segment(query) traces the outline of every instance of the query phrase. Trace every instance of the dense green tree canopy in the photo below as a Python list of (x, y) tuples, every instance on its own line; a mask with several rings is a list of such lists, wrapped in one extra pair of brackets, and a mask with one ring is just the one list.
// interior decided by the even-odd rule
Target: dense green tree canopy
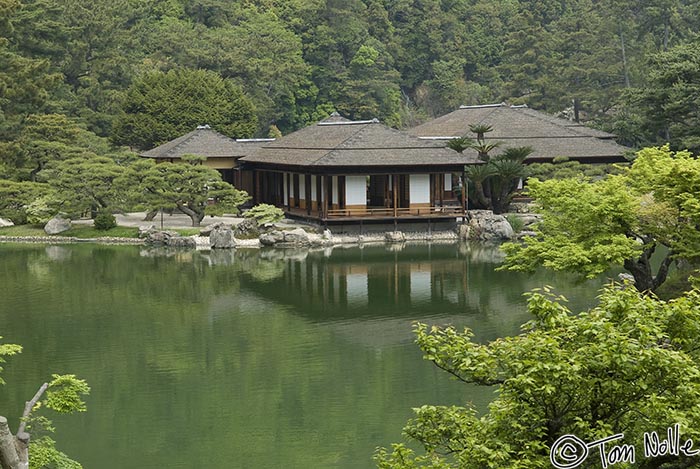
[[(656, 81), (661, 89), (669, 78), (654, 77), (648, 60), (653, 54), (666, 51), (671, 55), (693, 45), (693, 35), (700, 25), (698, 3), (679, 0), (636, 2), (629, 0), (567, 0), (562, 2), (466, 0), (408, 2), (391, 0), (226, 2), (215, 0), (169, 0), (141, 3), (124, 0), (3, 0), (0, 4), (0, 108), (2, 116), (0, 139), (11, 140), (20, 131), (26, 114), (55, 113), (79, 119), (89, 130), (123, 143), (123, 133), (135, 132), (119, 113), (121, 106), (134, 106), (134, 88), (157, 72), (206, 70), (236, 82), (252, 103), (257, 121), (251, 128), (237, 129), (237, 137), (253, 133), (265, 137), (272, 125), (287, 133), (339, 109), (352, 118), (377, 118), (398, 127), (453, 110), (457, 105), (510, 100), (554, 113), (566, 111), (583, 119), (601, 119), (601, 123), (625, 134), (626, 141), (653, 141), (661, 129), (643, 124), (647, 100), (636, 101), (622, 93), (627, 88), (643, 89)], [(621, 117), (641, 120), (633, 129), (622, 126)], [(132, 146), (161, 140), (142, 134)]]
[(115, 143), (143, 149), (149, 149), (173, 139), (193, 130), (199, 125), (209, 125), (220, 132), (231, 137), (244, 138), (252, 136), (256, 127), (256, 119), (251, 103), (243, 94), (239, 87), (229, 80), (222, 79), (217, 73), (201, 70), (176, 69), (166, 73), (158, 72), (150, 72), (138, 79), (128, 90), (124, 99), (123, 112), (117, 119), (113, 131), (112, 138)]
[[(530, 293), (528, 304), (534, 319), (524, 325), (522, 334), (481, 344), (474, 341), (472, 332), (417, 325), (417, 342), (426, 358), (462, 382), (484, 386), (496, 386), (496, 397), (482, 416), (472, 407), (422, 405), (404, 430), (406, 435), (423, 446), (425, 454), (419, 456), (402, 444), (395, 445), (392, 451), (380, 450), (377, 454), (378, 467), (383, 469), (428, 468), (438, 469), (529, 468), (551, 468), (550, 451), (563, 435), (573, 435), (587, 443), (624, 432), (624, 439), (609, 444), (633, 445), (637, 456), (633, 467), (646, 469), (698, 467), (693, 458), (670, 454), (644, 458), (644, 433), (655, 431), (663, 440), (668, 429), (679, 423), (681, 442), (690, 437), (697, 442), (700, 416), (696, 403), (700, 396), (700, 372), (696, 339), (700, 326), (700, 292), (695, 290), (676, 300), (665, 302), (618, 285), (604, 288), (597, 307), (574, 316), (566, 307), (564, 298), (553, 296), (548, 288)], [(602, 467), (595, 446), (582, 467)], [(568, 456), (581, 455), (580, 448), (574, 448)]]
[(700, 148), (700, 135), (697, 130), (700, 125), (700, 40), (687, 44), (683, 44), (653, 56), (650, 62), (649, 82), (645, 87), (634, 90), (630, 93), (631, 100), (641, 111), (641, 133), (647, 136), (652, 143), (661, 143), (670, 142), (674, 149), (689, 149), (697, 153)]

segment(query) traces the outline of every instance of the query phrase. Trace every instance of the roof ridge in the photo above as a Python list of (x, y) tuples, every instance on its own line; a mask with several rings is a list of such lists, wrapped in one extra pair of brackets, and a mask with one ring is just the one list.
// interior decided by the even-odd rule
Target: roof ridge
[[(520, 108), (522, 109), (526, 109), (534, 112), (527, 113), (532, 117), (539, 120), (541, 122), (545, 122), (555, 126), (575, 135), (576, 136), (587, 136), (580, 132), (576, 132), (568, 127), (553, 120), (554, 119), (560, 119), (555, 116), (551, 116), (545, 112), (536, 110), (529, 108)], [(570, 137), (557, 137), (560, 138), (572, 138)], [(596, 136), (592, 138), (597, 138)]]
[[(190, 141), (196, 134), (198, 130), (193, 130), (184, 135), (179, 138), (183, 139), (180, 141), (165, 152), (165, 154), (169, 154), (174, 152), (174, 151), (182, 146), (186, 143)], [(152, 150), (157, 148), (161, 145), (154, 147)], [(165, 142), (163, 145), (167, 144), (169, 142)]]
[(485, 104), (475, 105), (461, 105), (460, 104), (459, 109), (471, 109), (490, 108), (507, 107), (507, 105), (504, 101), (500, 103)]
[[(369, 125), (372, 123), (368, 123), (363, 125), (349, 136), (333, 148), (331, 149), (326, 149), (324, 148), (319, 150), (328, 150), (323, 154), (313, 161), (308, 164), (310, 165), (314, 165), (337, 149), (343, 145), (351, 139)], [(316, 124), (319, 125), (319, 123)]]
[[(506, 108), (507, 107), (504, 102), (500, 105), (496, 106), (484, 106), (487, 107), (492, 107), (493, 109), (485, 115), (482, 119), (478, 121), (478, 124), (483, 124), (486, 119), (490, 117), (497, 112), (502, 108)], [(460, 107), (460, 109), (467, 109), (469, 108), (464, 108)]]
[(171, 153), (180, 148), (195, 138), (200, 136), (202, 131), (208, 131), (212, 132), (215, 137), (218, 138), (224, 137), (222, 138), (230, 140), (234, 141), (236, 140), (224, 135), (212, 128), (207, 125), (207, 127), (198, 126), (196, 129), (190, 132), (182, 137), (187, 137), (177, 144), (172, 147), (167, 153)]
[(340, 149), (345, 145), (350, 142), (357, 137), (373, 124), (379, 123), (378, 119), (376, 122), (372, 121), (357, 121), (360, 122), (365, 122), (361, 126), (350, 135), (342, 141), (337, 144), (331, 151), (335, 150)]

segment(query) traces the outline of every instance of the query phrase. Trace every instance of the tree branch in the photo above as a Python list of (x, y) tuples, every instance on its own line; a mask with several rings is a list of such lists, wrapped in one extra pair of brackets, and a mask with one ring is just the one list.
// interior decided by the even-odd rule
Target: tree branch
[(25, 432), (25, 429), (27, 424), (27, 420), (31, 414), (32, 410), (46, 390), (50, 384), (44, 383), (39, 389), (32, 399), (26, 403), (23, 413), (20, 420), (20, 424), (19, 428), (17, 432), (18, 435)]

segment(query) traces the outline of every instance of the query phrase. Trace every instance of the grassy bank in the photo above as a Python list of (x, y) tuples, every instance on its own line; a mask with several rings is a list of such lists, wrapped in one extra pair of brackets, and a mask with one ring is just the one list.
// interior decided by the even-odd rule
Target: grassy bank
[[(139, 229), (135, 227), (124, 227), (120, 226), (107, 230), (97, 230), (93, 226), (79, 225), (75, 225), (69, 230), (54, 236), (61, 237), (71, 237), (87, 239), (104, 237), (125, 238), (137, 238)], [(0, 228), (0, 236), (23, 237), (44, 237), (49, 236), (44, 231), (42, 225), (22, 225)], [(199, 233), (199, 228), (187, 228), (183, 229), (167, 229), (176, 232), (184, 236), (190, 236)]]

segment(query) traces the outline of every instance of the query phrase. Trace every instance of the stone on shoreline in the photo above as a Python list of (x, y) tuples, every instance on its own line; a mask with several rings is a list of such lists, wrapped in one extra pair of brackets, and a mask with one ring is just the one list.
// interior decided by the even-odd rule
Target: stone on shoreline
[(157, 231), (156, 227), (153, 224), (149, 226), (140, 226), (139, 229), (138, 237), (141, 239), (147, 238), (148, 237), (150, 233)]
[(230, 227), (220, 227), (215, 229), (211, 232), (209, 236), (210, 242), (210, 247), (213, 249), (230, 249), (235, 247), (236, 241), (234, 236), (233, 231)]
[(515, 234), (510, 224), (504, 216), (495, 214), (489, 210), (473, 210), (469, 212), (470, 217), (469, 224), (470, 229), (469, 234), (470, 239), (489, 241), (510, 240), (514, 238)]
[(250, 239), (259, 237), (260, 233), (260, 228), (258, 222), (253, 218), (245, 218), (242, 222), (235, 226), (233, 234), (237, 238)]
[(297, 228), (290, 231), (284, 232), (284, 243), (296, 245), (306, 245), (311, 244), (308, 233), (304, 229), (300, 228)]
[(176, 236), (168, 238), (167, 246), (171, 247), (190, 248), (196, 248), (196, 241), (191, 237)]
[(284, 241), (284, 235), (281, 231), (277, 230), (273, 230), (269, 232), (261, 234), (259, 238), (260, 242), (263, 246), (273, 246)]
[(147, 236), (145, 239), (146, 245), (157, 246), (170, 246), (170, 242), (171, 238), (179, 237), (178, 233), (170, 231), (162, 231), (155, 230), (148, 232)]
[(67, 231), (71, 229), (71, 220), (63, 217), (60, 215), (56, 215), (45, 224), (44, 230), (47, 234), (52, 235), (59, 234), (63, 232)]
[(390, 232), (386, 232), (384, 236), (386, 242), (393, 243), (401, 243), (406, 241), (406, 238), (403, 232), (399, 231), (394, 231)]
[(214, 230), (221, 229), (232, 229), (232, 225), (223, 222), (219, 222), (211, 225), (206, 226), (201, 229), (199, 234), (200, 236), (209, 237)]

